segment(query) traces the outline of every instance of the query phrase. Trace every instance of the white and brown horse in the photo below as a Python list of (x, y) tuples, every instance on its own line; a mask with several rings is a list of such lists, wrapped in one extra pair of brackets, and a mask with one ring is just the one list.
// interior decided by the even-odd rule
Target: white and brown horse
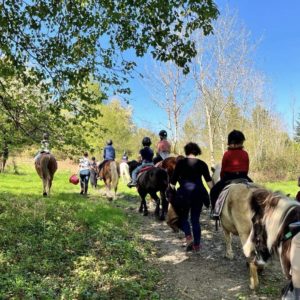
[(104, 163), (104, 164), (99, 173), (99, 178), (100, 176), (103, 180), (105, 184), (106, 190), (106, 195), (109, 200), (115, 199), (119, 180), (119, 167), (117, 162), (113, 160), (109, 160)]
[(258, 189), (252, 195), (250, 203), (251, 209), (253, 213), (252, 224), (252, 229), (246, 244), (244, 246), (244, 252), (247, 257), (253, 257), (255, 253), (259, 253), (265, 261), (273, 254), (278, 254), (281, 264), (282, 270), (287, 279), (291, 280), (295, 288), (292, 292), (293, 294), (290, 299), (300, 299), (300, 222), (300, 203), (290, 199), (279, 193), (273, 193), (265, 189)]
[(43, 183), (43, 196), (46, 196), (50, 194), (50, 190), (51, 188), (54, 175), (57, 169), (57, 162), (55, 158), (52, 154), (44, 153), (42, 153), (35, 161), (35, 168)]

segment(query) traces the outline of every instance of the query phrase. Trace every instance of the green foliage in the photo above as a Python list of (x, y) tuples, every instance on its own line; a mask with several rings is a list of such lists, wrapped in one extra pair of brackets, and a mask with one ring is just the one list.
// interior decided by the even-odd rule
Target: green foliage
[(32, 167), (25, 167), (21, 165), (21, 175), (1, 174), (0, 201), (0, 299), (27, 299), (160, 299), (154, 291), (156, 283), (160, 276), (157, 270), (150, 265), (148, 259), (152, 252), (150, 245), (146, 243), (141, 243), (136, 235), (138, 220), (126, 214), (105, 199), (100, 198), (98, 192), (92, 190), (89, 198), (84, 198), (78, 194), (79, 188), (68, 183), (69, 172), (58, 171), (55, 176), (51, 198), (41, 198), (41, 181), (34, 172)]
[[(125, 59), (119, 54), (130, 49), (134, 49), (136, 56), (143, 56), (149, 48), (154, 58), (163, 61), (173, 60), (188, 72), (187, 62), (196, 54), (194, 44), (190, 38), (192, 32), (196, 29), (202, 28), (205, 35), (212, 32), (211, 21), (218, 16), (218, 11), (213, 1), (209, 0), (168, 1), (154, 0), (146, 0), (135, 2), (130, 0), (118, 1), (51, 1), (47, 0), (26, 2), (18, 0), (16, 1), (3, 1), (0, 5), (0, 37), (1, 53), (13, 63), (16, 74), (24, 81), (43, 82), (44, 88), (54, 94), (57, 108), (73, 110), (73, 102), (68, 102), (71, 96), (77, 95), (82, 100), (91, 103), (92, 98), (85, 86), (90, 80), (90, 76), (99, 81), (104, 95), (114, 86), (117, 93), (128, 93), (128, 89), (121, 85), (127, 81), (127, 76), (136, 64)], [(29, 64), (37, 77), (31, 78), (26, 74), (26, 69)]]

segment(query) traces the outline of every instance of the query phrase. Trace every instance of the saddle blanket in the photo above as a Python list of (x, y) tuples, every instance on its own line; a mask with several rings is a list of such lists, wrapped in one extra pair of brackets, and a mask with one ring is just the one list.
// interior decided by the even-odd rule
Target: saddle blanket
[(155, 167), (152, 165), (148, 165), (150, 166), (146, 166), (144, 167), (138, 172), (137, 179), (146, 171), (150, 170), (151, 169)]
[(227, 197), (229, 191), (229, 187), (232, 185), (227, 185), (222, 191), (219, 196), (216, 202), (213, 214), (214, 217), (220, 217), (225, 200)]

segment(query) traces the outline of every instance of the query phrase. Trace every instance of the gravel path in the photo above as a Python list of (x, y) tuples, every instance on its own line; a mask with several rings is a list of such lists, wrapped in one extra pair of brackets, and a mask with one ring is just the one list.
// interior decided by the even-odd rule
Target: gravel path
[(141, 235), (144, 240), (150, 241), (155, 245), (157, 252), (154, 262), (162, 270), (164, 279), (159, 284), (159, 290), (163, 297), (162, 299), (174, 299), (178, 300), (193, 299), (208, 299), (212, 300), (225, 299), (280, 299), (280, 292), (285, 283), (278, 260), (274, 258), (260, 276), (260, 287), (256, 292), (252, 291), (248, 288), (249, 278), (245, 258), (244, 258), (238, 237), (233, 237), (233, 249), (235, 256), (233, 260), (229, 260), (224, 257), (225, 253), (225, 244), (221, 227), (218, 231), (215, 231), (214, 221), (209, 220), (208, 215), (208, 211), (204, 210), (201, 215), (202, 237), (202, 243), (203, 247), (199, 254), (191, 253), (186, 253), (183, 245), (184, 241), (184, 237), (182, 233), (174, 233), (165, 222), (159, 222), (155, 220), (153, 213), (149, 216), (144, 218)]

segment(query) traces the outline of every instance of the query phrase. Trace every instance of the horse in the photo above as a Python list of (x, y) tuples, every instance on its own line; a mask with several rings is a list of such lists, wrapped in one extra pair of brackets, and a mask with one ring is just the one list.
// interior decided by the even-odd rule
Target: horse
[(119, 177), (119, 167), (116, 161), (112, 160), (107, 160), (104, 164), (100, 171), (99, 170), (98, 177), (102, 178), (105, 184), (106, 190), (106, 195), (109, 200), (115, 199), (118, 185)]
[(176, 156), (178, 157), (170, 157), (166, 158), (163, 160), (157, 163), (155, 166), (166, 170), (168, 174), (169, 178), (170, 179), (171, 179), (174, 172), (175, 167), (178, 161), (179, 160), (184, 158), (184, 156), (180, 155)]
[[(245, 244), (251, 231), (252, 225), (251, 219), (252, 215), (250, 204), (250, 200), (253, 192), (260, 187), (252, 183), (233, 183), (239, 181), (234, 181), (228, 188), (228, 193), (224, 202), (222, 210), (220, 214), (220, 221), (222, 225), (224, 236), (226, 248), (225, 257), (229, 259), (233, 259), (234, 255), (232, 249), (232, 235), (238, 235), (240, 239), (242, 246)], [(250, 275), (250, 283), (249, 287), (254, 290), (258, 285), (258, 278), (257, 271), (258, 267), (255, 263), (254, 258), (248, 260)]]
[(35, 168), (37, 172), (38, 176), (39, 175), (43, 182), (43, 196), (46, 196), (50, 194), (50, 189), (52, 185), (52, 181), (55, 173), (57, 169), (57, 162), (55, 158), (52, 154), (46, 153), (42, 153), (35, 161)]
[(274, 254), (278, 255), (280, 260), (283, 273), (295, 288), (291, 292), (293, 296), (287, 299), (300, 299), (300, 260), (299, 256), (300, 238), (300, 203), (287, 197), (280, 193), (274, 193), (264, 189), (258, 189), (253, 194), (251, 198), (250, 205), (253, 215), (251, 232), (246, 243), (243, 248), (244, 252), (247, 257), (253, 257), (255, 253), (259, 253), (265, 262)]
[(127, 163), (128, 162), (123, 161), (119, 164), (120, 170), (120, 177), (122, 178), (123, 182), (129, 182), (130, 180), (129, 167)]
[[(140, 196), (141, 200), (140, 206), (139, 208), (139, 212), (146, 216), (148, 215), (148, 210), (145, 198), (148, 193), (153, 200), (154, 199), (156, 203), (155, 214), (160, 220), (165, 220), (165, 216), (167, 212), (168, 208), (168, 203), (166, 197), (166, 192), (168, 185), (168, 176), (167, 172), (163, 169), (157, 167), (147, 166), (145, 171), (141, 170), (138, 176), (137, 181), (137, 190)], [(130, 161), (128, 163), (130, 175), (131, 175), (134, 168), (140, 164), (136, 161)], [(157, 196), (157, 192), (160, 192), (161, 199)], [(162, 209), (159, 208), (161, 203)]]

